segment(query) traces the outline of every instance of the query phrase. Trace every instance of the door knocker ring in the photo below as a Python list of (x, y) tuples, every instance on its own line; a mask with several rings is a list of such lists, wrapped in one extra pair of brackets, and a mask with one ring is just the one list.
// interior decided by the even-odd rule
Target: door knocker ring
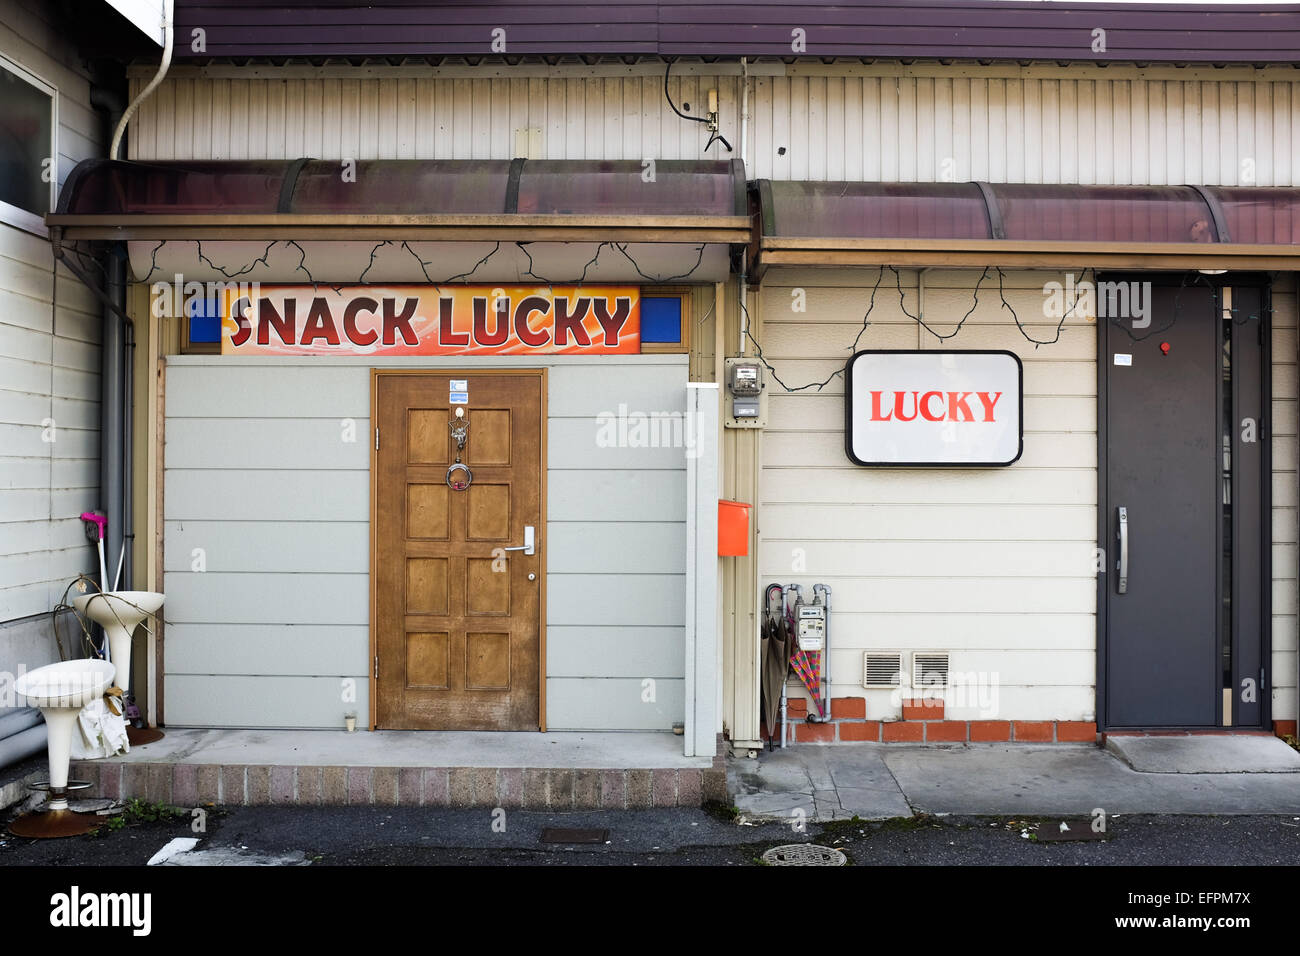
[[(455, 491), (462, 491), (468, 488), (472, 482), (473, 478), (472, 472), (468, 466), (461, 462), (457, 461), (448, 468), (446, 476), (446, 484)], [(458, 471), (463, 472), (463, 477), (453, 479), (453, 475)]]

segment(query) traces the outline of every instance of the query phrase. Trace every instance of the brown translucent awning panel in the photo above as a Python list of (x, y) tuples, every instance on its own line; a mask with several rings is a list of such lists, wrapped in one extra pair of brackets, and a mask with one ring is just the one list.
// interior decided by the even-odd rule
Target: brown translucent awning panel
[(847, 238), (880, 237), (919, 239), (943, 238), (986, 239), (991, 236), (988, 212), (980, 189), (975, 183), (885, 183), (778, 181), (760, 180), (758, 184), (764, 235), (788, 237), (832, 237)]
[(518, 184), (517, 213), (528, 214), (642, 215), (651, 216), (686, 215), (717, 216), (745, 215), (746, 207), (744, 171), (739, 162), (679, 160), (586, 162), (531, 160), (522, 164)]
[(591, 161), (465, 160), (449, 161), (385, 160), (338, 161), (301, 159), (289, 161), (142, 162), (87, 160), (77, 165), (60, 195), (57, 214), (78, 216), (187, 215), (328, 215), (417, 216), (421, 215), (742, 216), (746, 214), (745, 173), (740, 161)]
[(276, 211), (290, 164), (284, 161), (208, 162), (154, 162), (144, 163), (93, 159), (78, 163), (60, 193), (57, 212), (62, 213), (123, 216), (136, 215), (181, 215), (214, 212), (233, 214), (252, 214)]
[(1229, 240), (1234, 243), (1267, 244), (1300, 244), (1300, 190), (1287, 188), (1255, 187), (1209, 187), (1207, 191), (1217, 200), (1221, 208)]
[(995, 220), (1001, 220), (1004, 239), (1017, 240), (1100, 242), (1158, 242), (1167, 243), (1214, 242), (1217, 238), (1210, 208), (1197, 190), (1183, 186), (1093, 186), (1018, 184), (990, 184), (990, 190), (996, 202)]
[(511, 163), (507, 161), (357, 161), (354, 168), (345, 167), (340, 161), (311, 160), (303, 163), (283, 212), (302, 214), (363, 213), (378, 215), (423, 214), (498, 214), (506, 209)]

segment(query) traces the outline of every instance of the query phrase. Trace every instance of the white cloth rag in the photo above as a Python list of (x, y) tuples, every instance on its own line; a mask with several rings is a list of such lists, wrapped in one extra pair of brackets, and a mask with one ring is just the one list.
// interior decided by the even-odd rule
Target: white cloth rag
[(127, 753), (129, 749), (125, 717), (120, 714), (113, 714), (102, 696), (88, 703), (79, 713), (71, 747), (71, 757), (75, 759), (89, 759), (113, 756), (120, 753)]

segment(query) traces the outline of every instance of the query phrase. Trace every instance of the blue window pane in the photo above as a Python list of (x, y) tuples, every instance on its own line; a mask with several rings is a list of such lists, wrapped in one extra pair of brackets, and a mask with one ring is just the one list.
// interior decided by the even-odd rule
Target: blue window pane
[(680, 343), (682, 339), (681, 299), (676, 297), (642, 297), (641, 302), (641, 342), (646, 343)]
[(217, 300), (189, 300), (187, 307), (189, 315), (189, 342), (196, 344), (220, 343), (221, 323)]

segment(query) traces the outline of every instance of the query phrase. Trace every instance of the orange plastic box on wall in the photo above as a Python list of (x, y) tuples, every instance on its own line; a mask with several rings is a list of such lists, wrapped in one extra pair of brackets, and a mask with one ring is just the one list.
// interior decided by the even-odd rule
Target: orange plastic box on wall
[(749, 521), (752, 504), (719, 499), (718, 508), (718, 556), (748, 556)]

